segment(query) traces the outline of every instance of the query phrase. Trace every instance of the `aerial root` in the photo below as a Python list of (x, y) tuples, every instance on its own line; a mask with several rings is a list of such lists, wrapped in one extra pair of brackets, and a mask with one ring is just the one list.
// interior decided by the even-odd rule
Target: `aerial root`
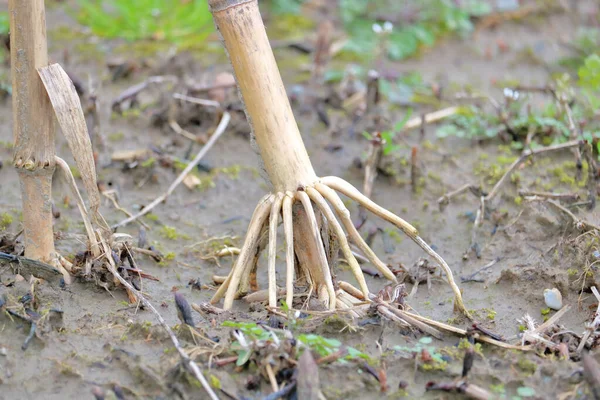
[(213, 304), (217, 302), (225, 295), (224, 309), (230, 309), (242, 275), (246, 267), (250, 265), (254, 258), (255, 250), (258, 245), (263, 226), (268, 216), (274, 197), (270, 193), (261, 199), (254, 212), (250, 223), (248, 229), (244, 244), (237, 259), (235, 264), (227, 278), (219, 288), (211, 300)]
[(270, 212), (269, 223), (269, 233), (268, 256), (268, 276), (269, 298), (269, 307), (277, 307), (276, 266), (276, 253), (277, 231), (279, 215), (282, 205), (284, 194), (279, 192), (272, 203)]
[(349, 235), (351, 240), (363, 253), (372, 264), (388, 279), (394, 282), (398, 281), (395, 276), (391, 271), (386, 264), (381, 261), (362, 237), (354, 225), (350, 217), (350, 213), (337, 193), (329, 187), (323, 184), (318, 183), (314, 186), (320, 194), (332, 204), (338, 216), (341, 220)]
[(399, 228), (416, 243), (430, 256), (440, 265), (446, 275), (447, 281), (454, 293), (455, 297), (455, 306), (468, 317), (470, 318), (470, 314), (464, 305), (461, 292), (454, 280), (453, 274), (450, 268), (443, 258), (438, 254), (418, 235), (418, 231), (411, 225), (399, 217), (375, 203), (358, 191), (354, 186), (342, 179), (337, 177), (325, 177), (320, 180), (323, 184), (339, 192), (356, 201), (362, 206), (387, 221), (395, 225)]
[(293, 303), (294, 285), (295, 259), (294, 249), (293, 218), (292, 208), (293, 202), (293, 193), (287, 192), (283, 200), (282, 212), (284, 227), (284, 231), (286, 246), (286, 304), (291, 308)]
[[(446, 262), (418, 235), (418, 231), (406, 221), (373, 202), (345, 180), (335, 177), (324, 177), (313, 185), (301, 188), (296, 192), (268, 194), (260, 201), (253, 214), (243, 247), (233, 268), (211, 300), (213, 304), (225, 296), (224, 309), (230, 309), (236, 296), (240, 290), (244, 291), (248, 284), (240, 285), (241, 280), (248, 279), (248, 272), (256, 266), (257, 257), (261, 249), (260, 242), (262, 232), (268, 230), (268, 302), (270, 310), (277, 307), (277, 295), (282, 292), (277, 288), (276, 275), (277, 230), (280, 216), (282, 216), (286, 248), (286, 269), (285, 298), (288, 306), (292, 307), (294, 296), (294, 283), (296, 278), (304, 275), (309, 285), (309, 293), (316, 293), (318, 298), (332, 310), (337, 308), (347, 310), (353, 306), (347, 295), (341, 298), (334, 286), (331, 270), (323, 241), (329, 239), (321, 237), (321, 230), (313, 204), (324, 218), (323, 222), (328, 224), (359, 286), (353, 298), (360, 298), (372, 300), (364, 275), (350, 247), (348, 239), (355, 244), (371, 263), (390, 281), (397, 282), (396, 277), (385, 263), (380, 260), (358, 232), (350, 217), (350, 213), (339, 196), (338, 192), (350, 198), (366, 209), (398, 227), (406, 234), (440, 265), (455, 296), (455, 306), (468, 317), (470, 316), (464, 305), (461, 292), (454, 280), (452, 271)], [(298, 215), (294, 223), (293, 205), (296, 200), (300, 202), (305, 215)], [(296, 260), (300, 269), (296, 272)]]
[[(315, 243), (317, 244), (317, 257), (320, 269), (320, 275), (313, 274), (313, 277), (318, 276), (317, 284), (321, 284), (324, 282), (318, 282), (319, 279), (325, 282), (326, 293), (322, 286), (318, 286), (317, 288), (320, 300), (325, 300), (330, 310), (335, 309), (336, 301), (335, 289), (334, 288), (329, 265), (321, 237), (320, 230), (312, 205), (311, 200), (305, 191), (299, 191), (295, 194), (302, 204), (306, 213), (308, 219)], [(328, 300), (326, 297), (325, 292), (328, 296)]]
[(369, 292), (366, 281), (359, 264), (351, 250), (345, 234), (341, 226), (337, 220), (328, 204), (321, 194), (315, 189), (308, 187), (306, 191), (311, 200), (315, 203), (333, 229), (341, 248), (342, 253), (349, 265), (359, 285), (364, 297), (368, 299)]

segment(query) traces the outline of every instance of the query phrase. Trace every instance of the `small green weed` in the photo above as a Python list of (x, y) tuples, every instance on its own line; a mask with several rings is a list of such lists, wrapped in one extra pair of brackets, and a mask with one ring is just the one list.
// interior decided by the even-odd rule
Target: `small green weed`
[[(382, 141), (383, 151), (383, 155), (387, 155), (398, 150), (401, 147), (395, 144), (394, 144), (393, 140), (397, 132), (400, 132), (406, 124), (412, 113), (412, 110), (409, 109), (405, 115), (403, 119), (394, 126), (393, 130), (384, 131), (379, 133), (380, 137)], [(373, 135), (367, 132), (363, 132), (363, 136), (368, 140), (373, 140), (375, 139)]]
[[(291, 332), (282, 330), (266, 330), (254, 323), (225, 321), (222, 326), (234, 328), (242, 334), (243, 339), (234, 341), (230, 348), (239, 356), (236, 363), (239, 367), (249, 361), (253, 354), (253, 348), (251, 343), (262, 342), (276, 342), (290, 336)], [(335, 339), (330, 339), (314, 334), (301, 334), (296, 337), (297, 344), (298, 349), (307, 348), (324, 358), (325, 357), (338, 351), (342, 348), (342, 343)], [(337, 360), (342, 363), (354, 359), (361, 359), (370, 360), (368, 355), (352, 347), (345, 347), (347, 355)], [(299, 356), (301, 352), (296, 353)]]
[(579, 82), (582, 92), (592, 108), (597, 110), (600, 106), (600, 58), (596, 53), (586, 58), (583, 65), (578, 69)]
[(176, 240), (180, 238), (188, 240), (191, 238), (188, 235), (179, 233), (175, 227), (165, 225), (161, 227), (160, 231), (160, 235), (167, 239), (172, 240)]
[(430, 337), (422, 337), (415, 346), (411, 347), (403, 346), (393, 346), (395, 351), (403, 352), (407, 352), (411, 354), (422, 354), (425, 350), (431, 358), (429, 361), (425, 361), (421, 363), (420, 367), (424, 370), (443, 370), (447, 367), (447, 363), (442, 357), (437, 348), (431, 344), (434, 340)]
[(13, 223), (13, 216), (7, 212), (0, 214), (0, 230), (4, 230)]
[(570, 45), (577, 50), (573, 56), (564, 57), (559, 60), (559, 65), (568, 69), (568, 70), (575, 71), (582, 65), (587, 57), (597, 52), (600, 48), (600, 29), (589, 27), (581, 27), (578, 32), (575, 39)]
[(193, 41), (201, 41), (213, 30), (212, 19), (206, 0), (192, 0), (188, 1), (178, 0), (78, 0), (77, 20), (82, 24), (89, 27), (95, 35), (111, 38), (121, 38), (131, 41), (148, 39), (165, 41), (181, 45), (189, 44)]
[[(460, 108), (458, 113), (449, 119), (447, 123), (438, 128), (437, 137), (454, 136), (469, 139), (491, 139), (503, 134), (512, 138), (511, 149), (516, 150), (523, 150), (525, 138), (529, 136), (534, 138), (530, 145), (533, 149), (542, 146), (563, 143), (573, 138), (573, 133), (569, 128), (572, 117), (577, 132), (581, 132), (581, 136), (596, 147), (596, 152), (600, 153), (600, 125), (594, 119), (595, 112), (600, 106), (600, 57), (595, 54), (588, 57), (578, 71), (578, 80), (574, 81), (567, 73), (556, 76), (552, 85), (553, 95), (548, 94), (548, 103), (542, 108), (532, 108), (530, 93), (521, 92), (505, 87), (502, 103), (497, 102), (496, 109), (492, 111), (487, 107), (473, 105)], [(565, 104), (570, 104), (568, 111)]]
[[(472, 19), (490, 13), (491, 8), (487, 1), (469, 0), (458, 2), (451, 0), (421, 0), (408, 7), (405, 3), (394, 0), (339, 0), (339, 12), (344, 29), (349, 37), (340, 54), (341, 58), (361, 60), (367, 58), (374, 59), (385, 56), (393, 60), (400, 60), (415, 55), (421, 48), (433, 46), (437, 40), (446, 35), (455, 34), (466, 35), (474, 30)], [(274, 13), (280, 15), (300, 14), (303, 0), (267, 0), (268, 8)], [(381, 9), (393, 14), (401, 14), (406, 16), (395, 27), (389, 21), (382, 21)]]
[(487, 14), (492, 10), (487, 2), (476, 0), (463, 1), (459, 3), (451, 0), (425, 0), (415, 3), (414, 9), (409, 10), (411, 16), (405, 24), (395, 27), (388, 23), (378, 24), (377, 12), (381, 10), (388, 10), (392, 13), (400, 8), (406, 9), (406, 5), (402, 2), (387, 0), (364, 1), (360, 0), (340, 0), (340, 15), (345, 28), (350, 37), (344, 49), (345, 51), (362, 57), (366, 54), (373, 54), (373, 50), (385, 53), (390, 59), (399, 60), (415, 55), (423, 47), (430, 47), (442, 36), (450, 34), (467, 34), (473, 30), (472, 18)]

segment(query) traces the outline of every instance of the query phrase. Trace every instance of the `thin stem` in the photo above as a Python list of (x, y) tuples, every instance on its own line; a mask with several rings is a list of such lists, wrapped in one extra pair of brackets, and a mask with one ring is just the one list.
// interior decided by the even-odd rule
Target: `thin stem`
[(546, 200), (546, 202), (550, 204), (570, 217), (574, 224), (577, 229), (581, 229), (586, 231), (593, 230), (600, 232), (600, 227), (584, 220), (578, 218), (569, 210), (553, 200)]
[(329, 206), (321, 194), (315, 188), (308, 187), (306, 190), (310, 198), (318, 207), (332, 227), (340, 244), (340, 247), (345, 258), (358, 282), (364, 297), (368, 299), (369, 292), (365, 278), (358, 263), (351, 250), (343, 230)]
[(596, 204), (596, 191), (597, 193), (596, 185), (596, 180), (597, 172), (596, 163), (593, 157), (592, 152), (592, 145), (589, 143), (582, 144), (583, 150), (583, 154), (585, 159), (588, 164), (588, 175), (587, 179), (588, 197), (588, 210), (594, 209)]
[(437, 201), (439, 206), (443, 208), (444, 207), (449, 204), (450, 200), (455, 197), (465, 192), (478, 190), (478, 187), (472, 184), (466, 184), (453, 191), (447, 193), (440, 197)]
[(79, 211), (83, 220), (85, 229), (89, 240), (91, 252), (94, 258), (100, 257), (100, 251), (97, 240), (87, 209), (79, 191), (72, 173), (66, 161), (55, 155), (55, 160), (56, 164), (63, 172), (74, 197), (75, 197)]
[(456, 114), (459, 111), (460, 107), (453, 106), (429, 113), (422, 116), (415, 117), (409, 120), (405, 124), (402, 129), (404, 131), (413, 129), (421, 127), (424, 123), (426, 124), (430, 124)]
[(283, 193), (278, 193), (275, 198), (271, 206), (270, 214), (269, 227), (268, 261), (268, 282), (269, 304), (270, 307), (277, 307), (276, 265), (277, 239), (277, 230), (279, 215), (282, 205), (283, 197)]
[(193, 97), (178, 93), (174, 93), (173, 98), (199, 105), (210, 107), (215, 107), (220, 109), (221, 105), (218, 101), (204, 99)]
[(560, 193), (542, 192), (526, 190), (520, 190), (518, 195), (525, 197), (533, 197), (540, 198), (553, 199), (567, 201), (576, 201), (580, 199), (579, 194), (575, 193)]
[[(458, 328), (454, 326), (430, 319), (417, 314), (405, 311), (406, 314), (412, 317), (417, 320), (424, 322), (431, 326), (453, 333), (463, 336), (467, 336), (468, 331), (464, 329)], [(481, 335), (477, 337), (476, 336), (476, 340), (482, 342), (495, 345), (499, 347), (507, 349), (527, 351), (533, 348), (530, 346), (525, 346), (513, 345), (493, 339), (487, 336)]]
[(472, 319), (472, 317), (466, 308), (463, 302), (462, 294), (455, 281), (453, 275), (452, 271), (449, 266), (444, 259), (431, 248), (421, 237), (417, 236), (418, 237), (412, 238), (424, 251), (432, 257), (445, 272), (447, 281), (454, 293), (457, 308), (462, 312), (470, 319)]

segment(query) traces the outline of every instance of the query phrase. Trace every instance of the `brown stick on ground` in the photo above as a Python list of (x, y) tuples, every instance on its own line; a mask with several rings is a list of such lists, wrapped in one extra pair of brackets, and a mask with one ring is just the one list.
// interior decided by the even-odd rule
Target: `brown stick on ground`
[(51, 183), (55, 167), (54, 128), (54, 114), (46, 91), (37, 73), (37, 68), (48, 65), (44, 0), (21, 1), (17, 0), (9, 0), (13, 111), (13, 127), (15, 147), (13, 164), (19, 174), (23, 206), (23, 221), (25, 248), (25, 256), (31, 259), (38, 260), (54, 265), (56, 258), (54, 244), (53, 228)]

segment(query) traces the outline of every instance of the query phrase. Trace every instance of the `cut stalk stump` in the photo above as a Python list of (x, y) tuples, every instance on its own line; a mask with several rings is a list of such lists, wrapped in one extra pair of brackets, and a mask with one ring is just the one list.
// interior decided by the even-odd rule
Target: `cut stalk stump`
[(252, 217), (245, 241), (235, 265), (212, 299), (213, 304), (224, 298), (224, 309), (231, 309), (234, 299), (244, 294), (250, 286), (249, 279), (256, 270), (263, 232), (268, 232), (268, 254), (269, 308), (277, 307), (277, 292), (275, 272), (277, 230), (280, 214), (283, 220), (286, 245), (286, 302), (291, 308), (294, 295), (294, 284), (307, 287), (331, 310), (339, 308), (331, 270), (331, 263), (335, 258), (334, 249), (340, 249), (351, 268), (364, 298), (369, 299), (370, 295), (364, 276), (350, 248), (344, 229), (351, 240), (387, 279), (396, 281), (394, 274), (373, 252), (354, 227), (349, 212), (338, 194), (345, 195), (366, 209), (397, 226), (433, 258), (444, 271), (454, 293), (456, 308), (469, 316), (448, 264), (420, 237), (416, 229), (404, 220), (373, 202), (349, 183), (337, 177), (318, 177), (314, 171), (294, 117), (259, 11), (257, 0), (208, 0), (214, 20), (229, 56), (253, 135), (273, 190), (260, 201)]

